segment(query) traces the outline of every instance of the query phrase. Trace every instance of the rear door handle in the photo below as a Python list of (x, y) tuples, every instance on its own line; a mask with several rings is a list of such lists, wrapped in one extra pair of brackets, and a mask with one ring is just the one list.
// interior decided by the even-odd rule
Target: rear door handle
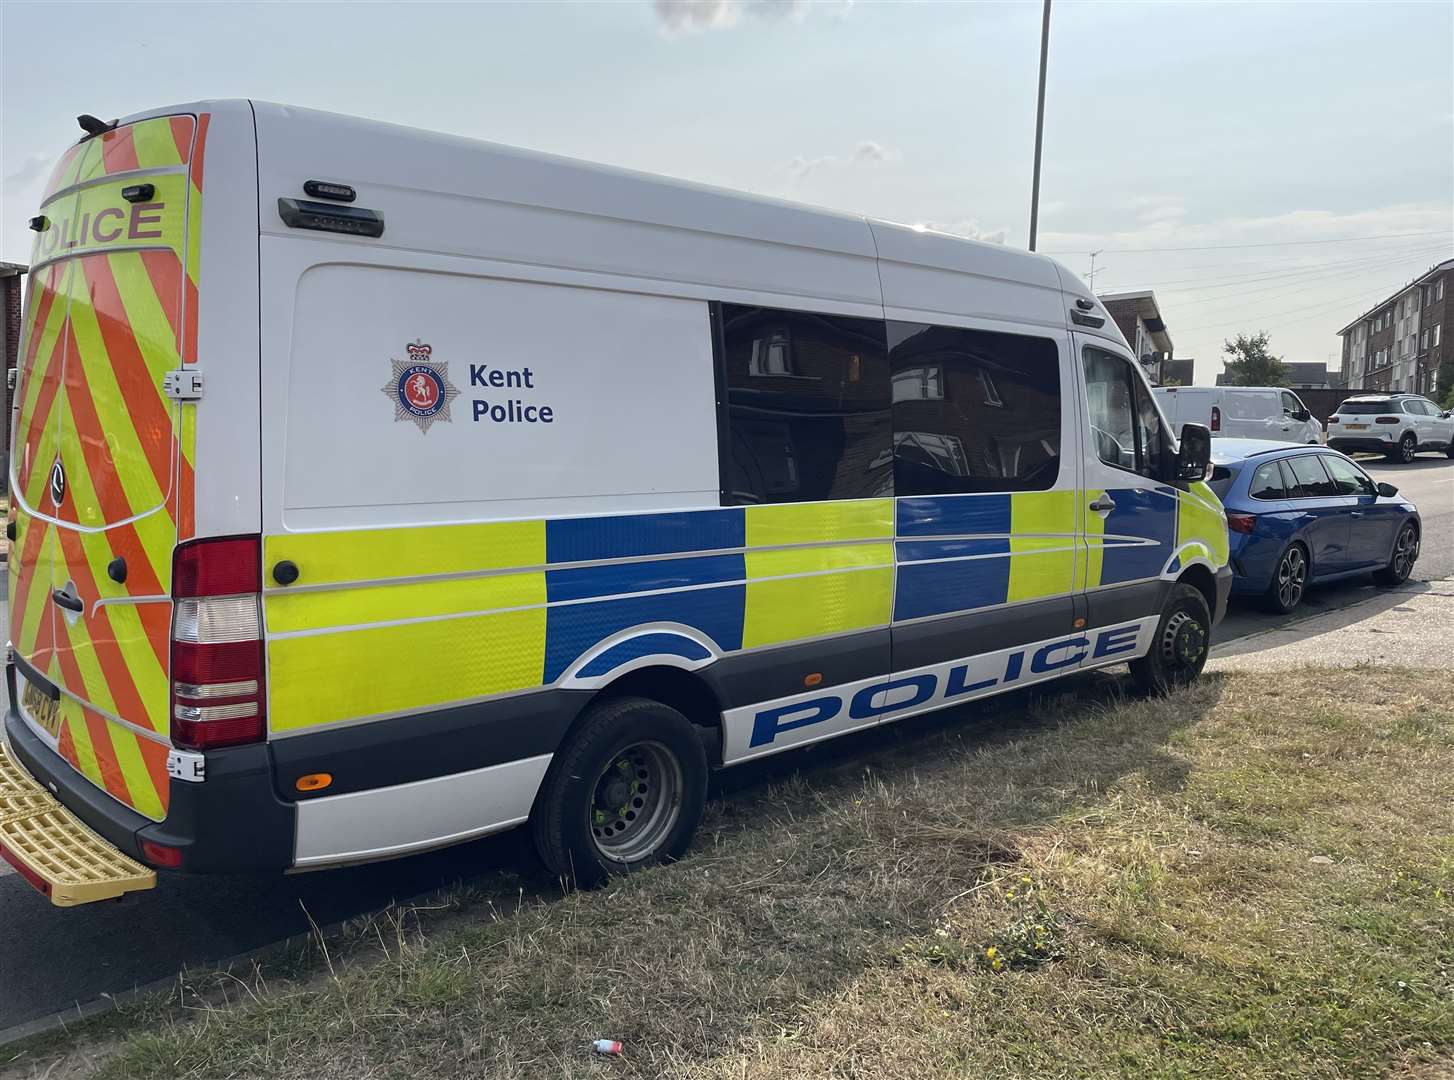
[(1350, 512), (1350, 517), (1355, 518), (1360, 518), (1364, 516), (1364, 512), (1356, 510)]
[(1088, 505), (1090, 510), (1098, 512), (1108, 512), (1115, 509), (1116, 503), (1107, 495), (1103, 494)]
[(77, 596), (73, 596), (64, 589), (53, 588), (52, 594), (53, 601), (59, 606), (71, 611), (79, 613), (84, 611), (84, 602)]

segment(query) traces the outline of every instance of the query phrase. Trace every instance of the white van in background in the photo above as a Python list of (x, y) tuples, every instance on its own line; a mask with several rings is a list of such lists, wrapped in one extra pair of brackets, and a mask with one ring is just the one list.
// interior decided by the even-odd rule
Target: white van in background
[(1272, 387), (1157, 387), (1154, 392), (1174, 431), (1178, 436), (1183, 425), (1189, 422), (1206, 426), (1214, 436), (1261, 439), (1302, 444), (1315, 444), (1322, 441), (1322, 427), (1294, 392), (1288, 389)]

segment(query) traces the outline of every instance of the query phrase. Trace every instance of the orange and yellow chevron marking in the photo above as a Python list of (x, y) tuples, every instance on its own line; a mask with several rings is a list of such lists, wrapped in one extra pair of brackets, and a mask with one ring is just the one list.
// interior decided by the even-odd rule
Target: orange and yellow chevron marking
[[(22, 346), (23, 370), (16, 441), (18, 502), (10, 582), (12, 636), (23, 656), (65, 690), (57, 745), (62, 756), (99, 788), (151, 818), (164, 818), (168, 799), (167, 757), (171, 558), (176, 542), (194, 535), (195, 410), (176, 407), (161, 391), (164, 373), (197, 360), (198, 291), (203, 163), (209, 116), (161, 117), (124, 126), (72, 148), (55, 168), (44, 208), (52, 227), (40, 236), (41, 263), (32, 278)], [(86, 607), (74, 620), (51, 603), (50, 589), (72, 580)], [(157, 188), (151, 203), (133, 204), (120, 198), (121, 188), (141, 176)], [(49, 496), (49, 468), (58, 455), (66, 468), (67, 490), (58, 508)], [(106, 567), (118, 555), (128, 563), (125, 584), (112, 581)]]

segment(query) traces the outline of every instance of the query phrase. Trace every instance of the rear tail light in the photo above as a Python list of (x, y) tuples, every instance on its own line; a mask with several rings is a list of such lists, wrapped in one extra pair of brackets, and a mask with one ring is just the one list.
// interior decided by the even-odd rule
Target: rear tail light
[(152, 866), (171, 869), (179, 868), (182, 864), (183, 851), (179, 848), (159, 844), (149, 840), (143, 840), (141, 844), (141, 852), (144, 859)]
[(1336, 414), (1331, 416), (1329, 416), (1327, 420), (1328, 424), (1335, 424), (1339, 422), (1339, 418)]
[(1387, 416), (1381, 416), (1376, 418), (1375, 422), (1379, 424), (1398, 424), (1400, 421), (1398, 417)]
[(1213, 406), (1211, 410), (1211, 417), (1210, 430), (1213, 432), (1219, 432), (1221, 429), (1221, 412), (1219, 406)]
[(265, 734), (265, 690), (260, 598), (261, 548), (259, 537), (236, 537), (189, 542), (176, 548), (173, 576), (173, 615), (171, 657), (171, 740), (175, 746), (198, 750), (263, 741)]
[(1243, 534), (1250, 534), (1254, 531), (1256, 523), (1256, 515), (1240, 513), (1228, 513), (1226, 517), (1229, 530)]

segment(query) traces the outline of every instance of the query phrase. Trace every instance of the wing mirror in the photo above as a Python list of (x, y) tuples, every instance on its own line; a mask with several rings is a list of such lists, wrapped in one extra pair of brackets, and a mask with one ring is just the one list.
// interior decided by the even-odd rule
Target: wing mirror
[(1187, 423), (1182, 427), (1176, 465), (1175, 480), (1188, 483), (1205, 480), (1210, 464), (1211, 442), (1211, 434), (1208, 428), (1200, 424)]
[(1305, 408), (1298, 410), (1292, 414), (1295, 419), (1301, 422), (1308, 422), (1311, 418), (1311, 413)]
[(1381, 482), (1377, 484), (1377, 492), (1379, 496), (1387, 498), (1393, 497), (1397, 495), (1399, 489), (1395, 486), (1386, 482)]

